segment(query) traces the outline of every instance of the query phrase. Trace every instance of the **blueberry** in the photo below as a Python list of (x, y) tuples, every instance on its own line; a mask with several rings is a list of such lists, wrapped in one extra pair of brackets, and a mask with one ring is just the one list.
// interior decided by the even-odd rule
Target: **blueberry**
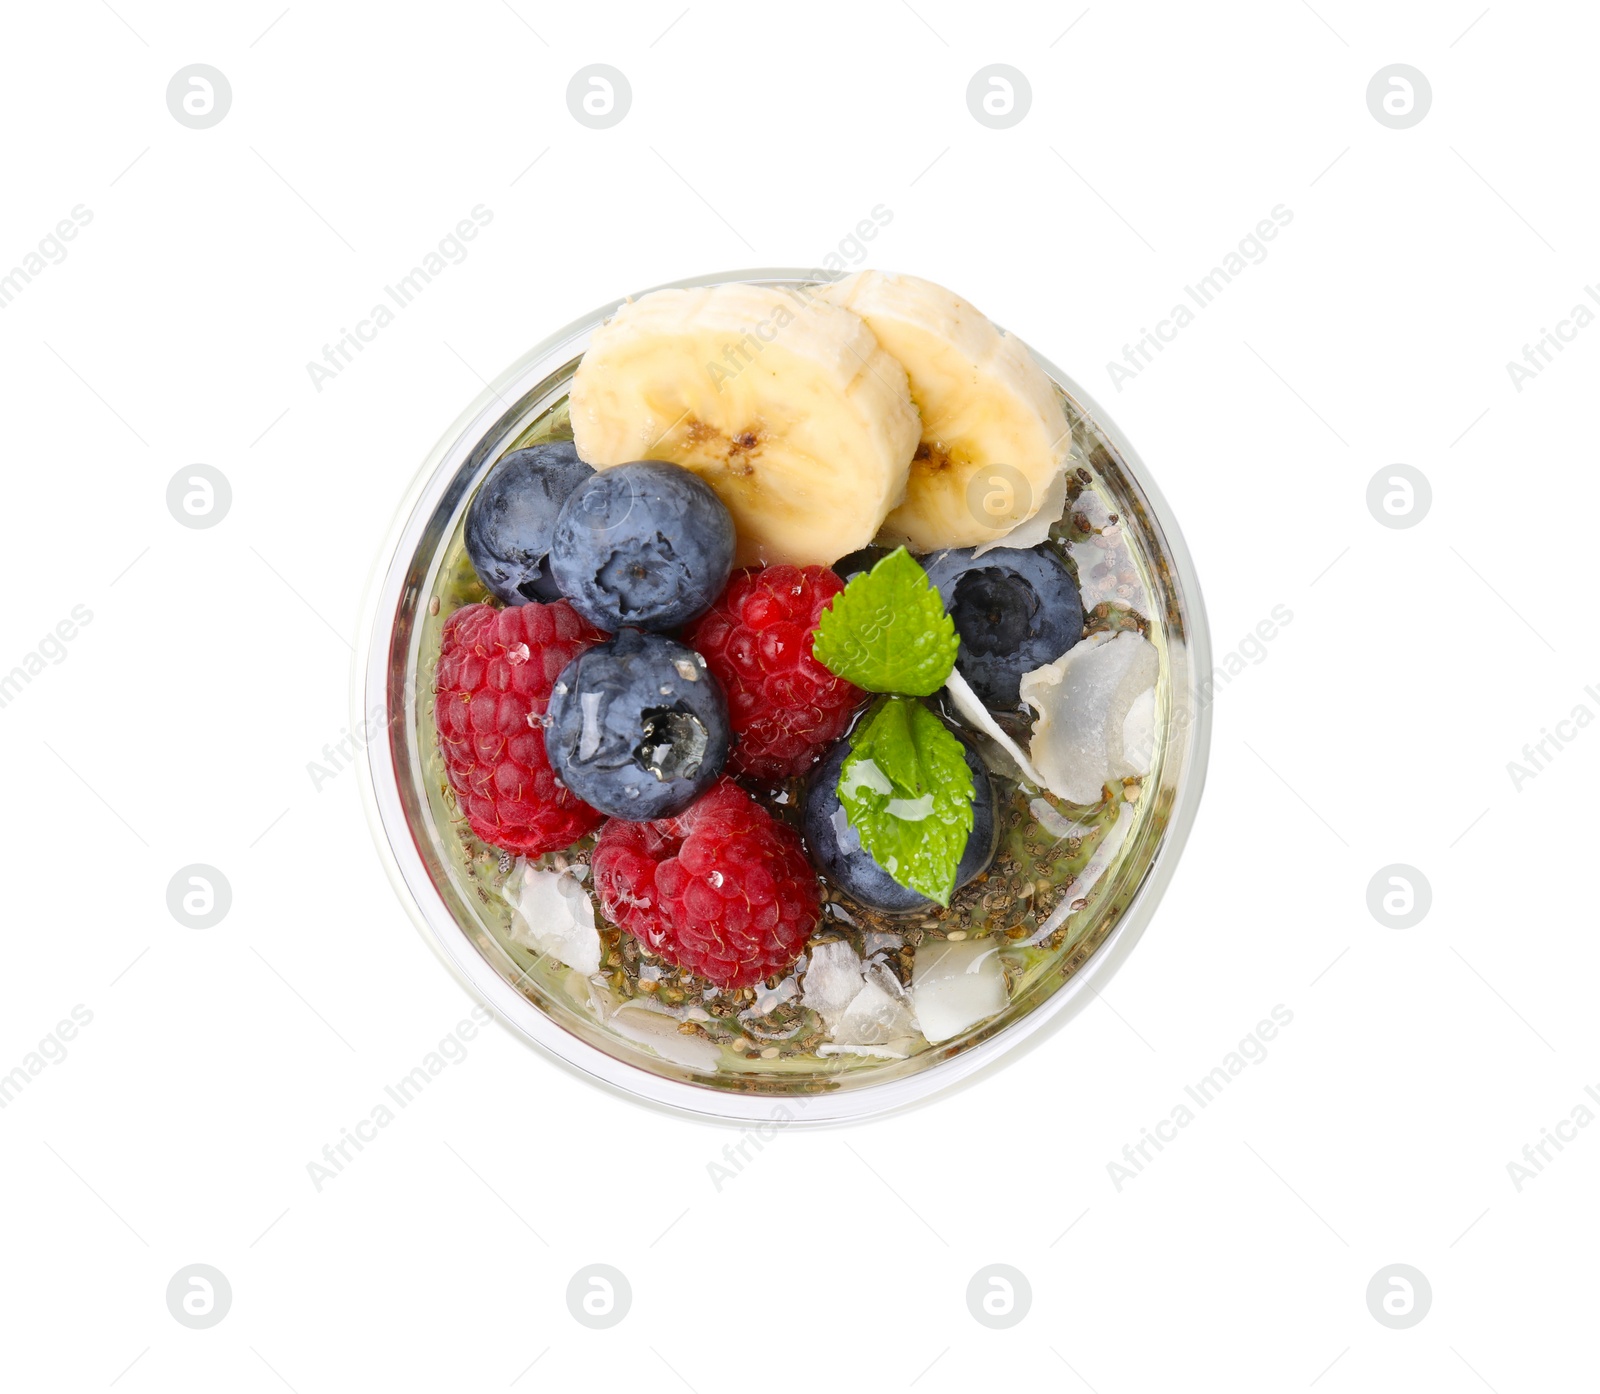
[(870, 571), (880, 560), (889, 555), (892, 549), (874, 545), (870, 545), (841, 558), (834, 563), (832, 569), (846, 584), (857, 575)]
[(1020, 679), (1026, 672), (1053, 662), (1077, 643), (1083, 634), (1084, 614), (1079, 589), (1065, 563), (1048, 544), (1031, 549), (994, 548), (974, 559), (973, 549), (951, 549), (920, 559), (950, 613), (960, 640), (957, 666), (986, 707), (997, 710), (1016, 709), (1020, 704)]
[(579, 613), (600, 628), (612, 631), (628, 626), (652, 630), (673, 629), (705, 613), (727, 585), (734, 557), (735, 531), (732, 516), (713, 490), (694, 473), (670, 463), (644, 460), (602, 470), (575, 490), (563, 504), (555, 526), (550, 555), (551, 571), (563, 593)]
[(625, 627), (612, 638), (575, 657), (558, 675), (549, 704), (545, 744), (553, 771), (573, 794), (600, 812), (631, 821), (647, 821), (679, 814), (714, 782), (724, 769), (730, 746), (730, 727), (725, 696), (699, 654), (666, 636)]
[(549, 572), (548, 555), (556, 519), (564, 500), (595, 471), (580, 460), (572, 442), (551, 442), (512, 452), (498, 461), (483, 481), (468, 508), (465, 523), (465, 547), (476, 575), (495, 597), (509, 605), (559, 600), (560, 591)]
[[(838, 798), (837, 789), (842, 766), (849, 753), (849, 741), (840, 741), (810, 777), (804, 816), (805, 838), (812, 860), (832, 883), (868, 908), (891, 913), (926, 912), (937, 907), (933, 901), (899, 884), (862, 847), (856, 830), (851, 826)], [(956, 886), (965, 885), (989, 868), (999, 840), (996, 795), (989, 773), (969, 741), (962, 742), (974, 783), (974, 825), (958, 868)]]

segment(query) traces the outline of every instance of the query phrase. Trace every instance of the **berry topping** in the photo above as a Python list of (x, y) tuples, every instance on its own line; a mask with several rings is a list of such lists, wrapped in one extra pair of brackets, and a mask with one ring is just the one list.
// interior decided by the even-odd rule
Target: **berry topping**
[(587, 650), (559, 675), (550, 698), (547, 737), (551, 765), (562, 781), (580, 798), (613, 817), (638, 821), (666, 818), (685, 809), (717, 779), (726, 764), (731, 737), (726, 699), (701, 656), (666, 636), (625, 628), (612, 639)]
[(805, 773), (828, 745), (840, 737), (865, 695), (857, 686), (825, 669), (813, 656), (813, 636), (821, 614), (844, 587), (838, 576), (826, 568), (782, 565), (737, 573), (715, 605), (685, 635), (725, 688), (732, 727), (739, 738), (731, 757), (732, 768), (758, 778), (782, 778)]
[[(804, 818), (805, 838), (813, 861), (831, 882), (866, 907), (889, 913), (931, 912), (937, 909), (936, 902), (901, 884), (863, 848), (859, 834), (849, 820), (839, 796), (840, 771), (851, 752), (849, 744), (841, 742), (815, 770), (808, 785)], [(955, 873), (954, 887), (964, 886), (988, 869), (997, 848), (998, 830), (996, 795), (989, 773), (969, 741), (959, 741), (973, 782), (972, 827)]]
[(465, 522), (465, 547), (476, 575), (495, 597), (510, 605), (560, 599), (560, 591), (549, 573), (548, 554), (557, 516), (566, 497), (595, 472), (580, 460), (572, 442), (550, 442), (505, 455), (489, 472), (469, 505)]
[(731, 515), (711, 487), (690, 471), (669, 463), (645, 460), (605, 469), (577, 488), (564, 503), (556, 523), (549, 557), (553, 576), (574, 607), (593, 623), (612, 631), (628, 626), (651, 630), (672, 630), (706, 611), (725, 586), (732, 566), (736, 536)]
[(607, 822), (596, 844), (592, 860), (595, 887), (606, 915), (660, 956), (724, 989), (748, 986), (784, 969), (797, 957), (821, 919), (816, 877), (808, 864), (798, 835), (776, 819), (727, 777), (680, 816), (649, 823)]
[(532, 856), (566, 847), (598, 826), (601, 816), (558, 783), (549, 761), (541, 723), (557, 676), (577, 655), (604, 638), (563, 601), (547, 604), (531, 603), (498, 610), (488, 604), (468, 604), (445, 620), (435, 683), (436, 722), (449, 781), (472, 832), (491, 846)]
[(923, 558), (929, 581), (937, 588), (952, 617), (961, 642), (956, 665), (986, 707), (1001, 711), (1020, 707), (1020, 680), (1025, 673), (1053, 662), (1078, 642), (1083, 635), (1084, 615), (1078, 587), (1064, 562), (1050, 546), (1042, 545), (1032, 549), (994, 548), (975, 558), (972, 549), (948, 550)]

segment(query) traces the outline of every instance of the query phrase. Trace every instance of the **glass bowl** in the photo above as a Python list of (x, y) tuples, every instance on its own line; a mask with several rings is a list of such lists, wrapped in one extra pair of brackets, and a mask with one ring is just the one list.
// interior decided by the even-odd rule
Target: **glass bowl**
[[(569, 1068), (633, 1099), (706, 1118), (750, 1124), (824, 1123), (867, 1117), (921, 1102), (1033, 1046), (1081, 1009), (1119, 966), (1152, 916), (1193, 823), (1203, 784), (1211, 725), (1201, 683), (1210, 670), (1209, 642), (1199, 587), (1186, 546), (1165, 502), (1125, 438), (1083, 390), (1043, 358), (1073, 427), (1074, 498), (1057, 533), (1077, 566), (1086, 612), (1136, 614), (1159, 655), (1150, 773), (1069, 820), (1006, 781), (998, 781), (1018, 848), (1056, 839), (1037, 865), (987, 891), (979, 885), (965, 902), (974, 940), (992, 932), (1005, 970), (1008, 1005), (952, 1039), (895, 1059), (853, 1054), (774, 1058), (759, 1028), (776, 996), (760, 986), (741, 1012), (733, 1047), (724, 1038), (738, 1000), (711, 1001), (724, 1043), (711, 1050), (697, 1022), (710, 1020), (698, 1000), (690, 1009), (644, 1002), (666, 1018), (616, 1012), (602, 980), (590, 982), (518, 938), (510, 900), (498, 891), (514, 868), (511, 857), (480, 844), (454, 815), (433, 725), (432, 676), (443, 621), (455, 606), (480, 597), (463, 578), (461, 523), (476, 486), (504, 452), (563, 432), (567, 387), (592, 333), (616, 308), (616, 302), (557, 332), (516, 362), (477, 399), (431, 452), (404, 498), (369, 589), (351, 696), (369, 778), (363, 786), (376, 841), (401, 900), (442, 960), (511, 1030)], [(796, 287), (818, 284), (814, 273), (771, 269), (724, 273), (673, 283), (682, 288), (741, 281)], [(864, 931), (835, 893), (824, 929), (860, 938)], [(794, 986), (781, 987), (790, 998), (783, 1020), (804, 1019)], [(905, 931), (916, 942), (944, 937), (947, 927)]]

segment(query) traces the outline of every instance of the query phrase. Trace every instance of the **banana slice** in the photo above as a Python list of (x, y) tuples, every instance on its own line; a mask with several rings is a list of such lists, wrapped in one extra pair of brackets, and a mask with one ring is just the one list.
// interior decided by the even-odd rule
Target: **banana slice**
[(1070, 429), (1056, 391), (1025, 345), (1000, 331), (976, 309), (942, 286), (910, 276), (866, 269), (823, 291), (821, 296), (861, 316), (883, 347), (904, 366), (922, 422), (920, 441), (911, 468), (905, 500), (885, 521), (889, 541), (903, 541), (920, 552), (993, 543), (1037, 512), (1064, 466), (1071, 444)]
[(625, 304), (593, 336), (569, 389), (571, 416), (577, 453), (598, 470), (647, 457), (690, 467), (717, 491), (737, 524), (737, 564), (826, 565), (872, 541), (889, 512), (901, 503), (920, 429), (904, 369), (882, 349), (859, 317), (808, 292), (732, 284), (700, 289), (656, 291)]

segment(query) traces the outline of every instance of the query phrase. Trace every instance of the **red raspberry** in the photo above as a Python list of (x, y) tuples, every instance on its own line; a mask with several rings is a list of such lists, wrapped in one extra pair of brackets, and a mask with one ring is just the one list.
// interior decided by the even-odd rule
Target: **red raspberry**
[(445, 622), (435, 684), (436, 723), (449, 780), (472, 832), (491, 846), (532, 856), (566, 847), (599, 825), (602, 816), (558, 783), (549, 765), (540, 718), (544, 716), (555, 679), (570, 660), (605, 637), (562, 600), (551, 604), (530, 603), (498, 610), (487, 604), (472, 604), (455, 611)]
[(803, 774), (843, 732), (865, 695), (858, 687), (826, 670), (813, 656), (813, 636), (821, 615), (845, 584), (828, 567), (779, 565), (736, 573), (715, 605), (686, 631), (686, 642), (702, 654), (727, 694), (731, 724), (738, 738), (729, 761), (736, 770), (757, 778), (782, 778)]
[(816, 877), (807, 860), (798, 833), (780, 822), (727, 776), (678, 817), (639, 824), (612, 818), (603, 828), (592, 857), (594, 884), (606, 917), (634, 934), (650, 950), (722, 988), (752, 985), (793, 962), (821, 920)]

